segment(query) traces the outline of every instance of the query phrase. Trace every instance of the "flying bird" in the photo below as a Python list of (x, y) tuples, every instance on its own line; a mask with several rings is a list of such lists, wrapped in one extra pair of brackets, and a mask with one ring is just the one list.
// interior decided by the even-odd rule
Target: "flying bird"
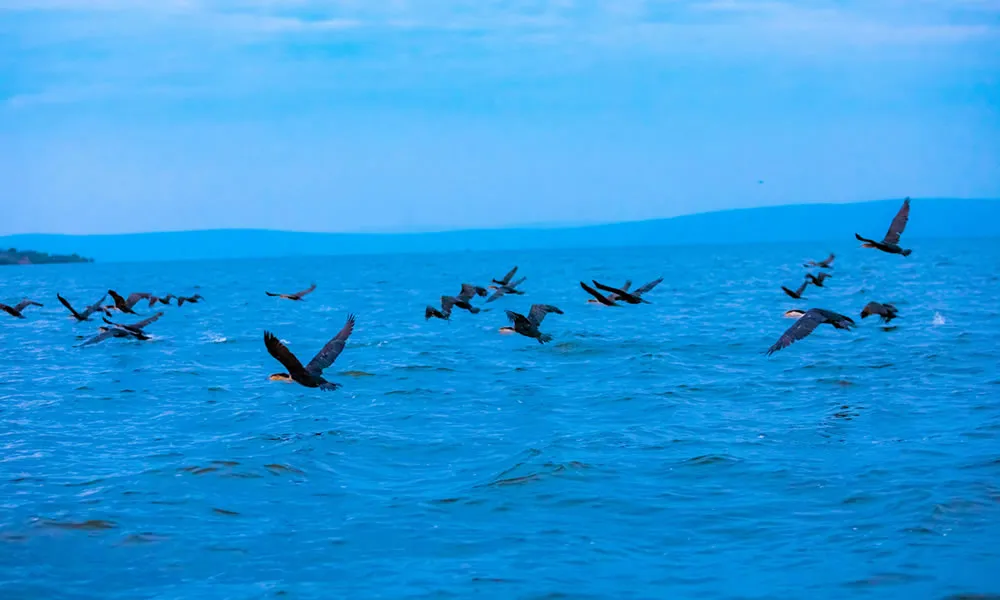
[[(605, 306), (619, 306), (616, 302), (618, 298), (617, 294), (611, 293), (606, 296), (602, 294), (585, 283), (581, 280), (580, 284), (581, 288), (594, 297), (593, 299), (589, 299), (588, 302), (596, 302)], [(625, 289), (630, 285), (630, 282), (626, 282), (626, 286), (622, 287)]]
[(828, 278), (832, 277), (832, 275), (828, 273), (824, 272), (820, 272), (817, 277), (810, 273), (805, 274), (806, 280), (811, 283), (817, 287), (824, 287), (823, 282)]
[(318, 388), (325, 391), (332, 391), (342, 386), (338, 383), (330, 382), (323, 378), (323, 371), (332, 365), (345, 348), (347, 340), (353, 331), (355, 323), (355, 316), (351, 313), (343, 327), (312, 359), (304, 368), (301, 363), (289, 349), (272, 333), (265, 331), (264, 336), (265, 345), (270, 355), (284, 366), (288, 372), (269, 375), (269, 380), (286, 381), (293, 381), (309, 388)]
[(821, 324), (829, 324), (838, 329), (848, 330), (856, 324), (850, 317), (835, 312), (819, 308), (812, 308), (806, 311), (792, 310), (785, 313), (785, 317), (798, 317), (798, 320), (765, 352), (768, 356), (808, 336)]
[(178, 307), (183, 306), (184, 303), (197, 303), (204, 299), (200, 294), (196, 294), (188, 297), (183, 297), (181, 296), (177, 297)]
[(427, 306), (425, 310), (425, 320), (433, 317), (445, 320), (450, 320), (452, 309), (456, 307), (467, 310), (473, 314), (480, 312), (479, 308), (473, 306), (466, 301), (452, 296), (441, 296), (441, 311), (431, 306)]
[[(650, 303), (641, 297), (642, 293), (639, 288), (634, 292), (630, 292), (602, 284), (595, 280), (591, 280), (595, 287), (600, 290), (616, 294), (616, 301), (619, 300), (629, 304), (633, 304)], [(654, 287), (662, 280), (662, 278), (654, 282), (651, 282)]]
[(265, 292), (267, 296), (281, 298), (294, 301), (301, 301), (303, 297), (313, 292), (317, 287), (315, 283), (312, 283), (310, 287), (304, 290), (292, 294), (274, 293), (267, 291)]
[(518, 269), (518, 266), (514, 266), (502, 279), (492, 279), (492, 283), (493, 283), (499, 286), (507, 286), (511, 281), (513, 277), (516, 273)]
[(5, 312), (16, 318), (24, 319), (22, 312), (27, 307), (32, 306), (43, 307), (43, 304), (25, 298), (16, 305), (12, 306), (0, 303), (0, 310)]
[(861, 318), (863, 319), (869, 316), (878, 316), (881, 323), (888, 323), (892, 320), (898, 317), (898, 309), (892, 304), (872, 301), (865, 306), (861, 312)]
[(69, 310), (71, 314), (78, 322), (89, 321), (89, 317), (93, 314), (98, 312), (106, 314), (109, 312), (104, 308), (103, 304), (107, 296), (107, 293), (97, 302), (85, 308), (82, 312), (78, 312), (66, 299), (59, 294), (57, 294), (57, 299)]
[(148, 300), (152, 295), (148, 293), (133, 293), (129, 295), (127, 299), (124, 298), (114, 290), (108, 290), (108, 294), (112, 297), (114, 304), (105, 308), (116, 310), (129, 314), (136, 314), (133, 309), (136, 304), (142, 300)]
[(857, 240), (863, 242), (862, 247), (867, 248), (874, 248), (890, 254), (900, 254), (905, 257), (910, 255), (913, 250), (902, 248), (899, 244), (900, 237), (904, 230), (908, 222), (910, 207), (910, 197), (905, 198), (902, 206), (893, 220), (885, 236), (881, 242), (876, 241), (863, 237), (856, 233), (855, 236)]
[(124, 338), (142, 340), (147, 340), (150, 338), (143, 333), (134, 331), (121, 327), (110, 326), (112, 327), (102, 326), (98, 328), (99, 333), (80, 344), (76, 347), (83, 347), (99, 343), (112, 337), (119, 338)]
[(821, 261), (816, 261), (810, 260), (802, 266), (809, 268), (815, 267), (825, 269), (832, 269), (835, 258), (835, 254), (831, 253), (827, 258)]
[(542, 304), (534, 304), (531, 307), (527, 316), (509, 310), (504, 311), (514, 327), (502, 328), (501, 331), (508, 332), (511, 330), (522, 335), (532, 338), (537, 339), (539, 343), (543, 344), (552, 340), (551, 335), (541, 333), (538, 328), (548, 313), (564, 314), (561, 310), (555, 306)]
[(485, 297), (488, 293), (486, 288), (467, 283), (463, 283), (461, 286), (461, 291), (456, 297), (461, 300), (468, 302), (476, 296)]
[(784, 286), (780, 288), (789, 296), (795, 299), (804, 299), (806, 298), (802, 295), (809, 284), (809, 280), (804, 280), (798, 289), (794, 291)]
[(112, 322), (106, 317), (102, 318), (104, 322), (113, 327), (124, 329), (135, 334), (144, 334), (144, 328), (160, 319), (165, 314), (161, 311), (149, 317), (133, 324), (121, 324)]

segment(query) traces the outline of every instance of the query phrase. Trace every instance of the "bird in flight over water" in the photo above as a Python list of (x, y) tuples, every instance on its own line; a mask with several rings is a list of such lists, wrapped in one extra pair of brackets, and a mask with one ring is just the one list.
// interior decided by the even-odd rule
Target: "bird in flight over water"
[(888, 323), (892, 320), (898, 317), (898, 310), (893, 304), (887, 303), (881, 303), (873, 301), (867, 304), (863, 309), (861, 313), (861, 318), (863, 319), (869, 316), (878, 316), (881, 323)]
[(59, 294), (57, 294), (57, 298), (70, 312), (73, 317), (79, 322), (88, 321), (91, 315), (98, 312), (108, 314), (103, 304), (108, 294), (106, 294), (94, 304), (89, 306), (81, 312), (79, 312), (72, 307), (68, 300), (67, 300)]
[(817, 277), (810, 273), (807, 273), (805, 277), (811, 283), (817, 287), (824, 287), (823, 282), (828, 278), (832, 277), (832, 275), (828, 273), (824, 272), (820, 272)]
[(108, 290), (108, 294), (112, 297), (115, 305), (107, 307), (110, 310), (117, 310), (123, 313), (130, 314), (136, 314), (133, 309), (136, 304), (141, 300), (147, 300), (152, 297), (152, 294), (146, 293), (133, 293), (129, 295), (127, 299), (124, 298), (114, 290)]
[(456, 307), (467, 310), (473, 314), (480, 312), (479, 308), (473, 306), (465, 300), (450, 296), (441, 296), (441, 311), (431, 306), (427, 306), (425, 310), (425, 319), (437, 318), (449, 321), (453, 308)]
[(838, 329), (848, 330), (856, 324), (851, 318), (829, 310), (818, 308), (812, 308), (806, 311), (792, 310), (786, 312), (785, 316), (799, 319), (765, 352), (768, 356), (808, 336), (821, 324), (829, 324)]
[(24, 319), (22, 312), (26, 307), (33, 306), (42, 307), (45, 305), (26, 298), (14, 306), (10, 306), (2, 303), (0, 303), (0, 310), (16, 318)]
[(280, 340), (270, 332), (265, 331), (264, 336), (265, 345), (270, 355), (284, 366), (288, 372), (269, 375), (269, 380), (280, 381), (293, 381), (309, 388), (318, 388), (325, 391), (332, 391), (342, 386), (340, 384), (328, 381), (323, 376), (323, 371), (332, 365), (345, 348), (347, 340), (353, 331), (355, 323), (355, 316), (351, 314), (342, 328), (312, 359), (305, 367)]
[(905, 249), (899, 246), (900, 237), (904, 230), (907, 224), (910, 210), (910, 199), (908, 196), (891, 223), (889, 229), (881, 242), (863, 237), (856, 233), (855, 236), (857, 240), (863, 242), (862, 247), (869, 248), (874, 248), (890, 254), (900, 254), (905, 257), (911, 255), (912, 249)]
[(543, 344), (552, 340), (552, 336), (547, 334), (541, 333), (538, 329), (547, 314), (551, 313), (564, 314), (561, 310), (555, 306), (542, 304), (534, 304), (531, 307), (527, 316), (509, 310), (505, 311), (508, 318), (512, 323), (513, 327), (500, 328), (505, 333), (512, 331), (537, 340)]
[(290, 294), (276, 293), (265, 291), (266, 295), (272, 297), (278, 297), (284, 299), (295, 301), (301, 301), (303, 297), (313, 292), (317, 287), (315, 283), (312, 283), (310, 287), (295, 293)]
[(804, 299), (806, 298), (802, 295), (809, 284), (809, 280), (805, 279), (798, 289), (794, 290), (794, 291), (784, 286), (780, 287), (786, 294), (792, 298), (797, 299)]
[(816, 261), (810, 260), (802, 266), (809, 268), (815, 267), (825, 269), (832, 269), (835, 258), (835, 254), (831, 253), (827, 258), (821, 261)]

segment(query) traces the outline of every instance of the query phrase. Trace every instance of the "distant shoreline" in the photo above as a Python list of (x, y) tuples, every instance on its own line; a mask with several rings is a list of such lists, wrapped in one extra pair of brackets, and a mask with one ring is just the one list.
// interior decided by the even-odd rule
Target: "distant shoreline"
[(83, 263), (93, 263), (95, 259), (80, 256), (76, 254), (63, 255), (59, 254), (50, 254), (43, 252), (28, 250), (18, 250), (15, 248), (10, 248), (5, 250), (0, 250), (0, 266), (29, 265), (52, 264)]

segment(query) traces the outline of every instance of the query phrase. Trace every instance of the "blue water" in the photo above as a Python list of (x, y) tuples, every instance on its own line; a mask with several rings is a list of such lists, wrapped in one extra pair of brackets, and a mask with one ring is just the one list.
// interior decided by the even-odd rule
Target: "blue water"
[[(957, 593), (1000, 593), (1000, 370), (998, 366), (1000, 240), (911, 242), (916, 252), (906, 259), (841, 244), (429, 255), (189, 263), (99, 264), (0, 269), (0, 302), (29, 295), (46, 303), (21, 322), (0, 314), (0, 597), (12, 598), (470, 598), (942, 597)], [(93, 348), (72, 347), (97, 326), (72, 322), (54, 297), (57, 291), (83, 306), (110, 286), (120, 290), (203, 294), (204, 304), (167, 308), (147, 343), (111, 340)], [(270, 328), (305, 361), (342, 326), (349, 311), (358, 313), (357, 329), (329, 375), (345, 387), (331, 394), (266, 379), (282, 368), (264, 351), (262, 332)], [(424, 322), (422, 308), (465, 281), (484, 283), (517, 263), (526, 277), (526, 296), (505, 298), (490, 312)], [(780, 314), (795, 306), (819, 306), (853, 315), (861, 325), (853, 333), (824, 328), (769, 359), (761, 354), (793, 322)], [(610, 309), (586, 304), (579, 279), (643, 282), (662, 274), (667, 280), (648, 296), (654, 304)], [(555, 303), (566, 313), (547, 317), (542, 329), (556, 338), (550, 345), (499, 333), (505, 307), (526, 310), (531, 302)], [(823, 257), (837, 250), (835, 277), (799, 304), (778, 290), (801, 280), (803, 259)], [(871, 299), (896, 303), (902, 316), (892, 332), (856, 317)], [(263, 296), (263, 290), (296, 291), (315, 280), (320, 288), (300, 305)]]

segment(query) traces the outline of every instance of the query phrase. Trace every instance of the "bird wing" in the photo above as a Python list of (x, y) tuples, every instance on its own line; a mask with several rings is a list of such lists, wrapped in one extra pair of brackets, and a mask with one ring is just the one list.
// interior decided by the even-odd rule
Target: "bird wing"
[(108, 294), (110, 294), (116, 306), (120, 308), (120, 307), (125, 306), (126, 303), (124, 298), (114, 290), (108, 290)]
[[(632, 292), (636, 296), (640, 296), (650, 291), (663, 281), (663, 277), (659, 277), (659, 278), (644, 285)], [(627, 287), (622, 289), (625, 291), (629, 291)]]
[(594, 285), (599, 289), (608, 292), (615, 294), (618, 298), (638, 298), (638, 294), (631, 294), (624, 290), (605, 285), (593, 280)]
[(282, 295), (283, 294), (278, 293), (274, 293), (269, 291), (265, 291), (265, 293), (267, 296), (274, 297), (278, 297)]
[(516, 325), (520, 323), (525, 324), (531, 324), (525, 316), (510, 310), (505, 310), (505, 313), (509, 321), (516, 326)]
[(526, 277), (522, 277), (517, 280), (509, 283), (505, 285), (510, 289), (514, 289), (521, 284), (526, 280)]
[(148, 293), (131, 293), (125, 301), (125, 305), (129, 308), (132, 308), (141, 300), (147, 299), (152, 295)]
[(305, 367), (306, 371), (314, 375), (319, 375), (334, 362), (341, 353), (345, 347), (347, 340), (353, 331), (355, 323), (355, 316), (350, 313), (345, 324), (335, 337), (328, 342)]
[(142, 330), (147, 326), (161, 318), (164, 314), (164, 312), (160, 311), (151, 316), (136, 323), (128, 326), (123, 326), (129, 329), (134, 329)]
[(910, 199), (906, 197), (902, 206), (894, 218), (883, 241), (890, 244), (898, 244), (901, 235), (907, 225), (910, 207)]
[(492, 302), (505, 295), (506, 293), (506, 289), (500, 285), (495, 291), (488, 299), (487, 297), (486, 303)]
[(835, 254), (831, 253), (828, 258), (820, 262), (820, 265), (830, 267), (828, 266), (832, 265), (835, 259)]
[(613, 304), (613, 302), (589, 286), (585, 283), (581, 281), (580, 285), (583, 289), (594, 297), (598, 302), (602, 304), (609, 305)]
[(307, 374), (300, 362), (280, 340), (270, 332), (265, 331), (264, 336), (265, 345), (270, 355), (284, 366), (293, 379)]
[(881, 310), (883, 306), (878, 303), (873, 301), (868, 303), (867, 303), (861, 312), (861, 317), (865, 318), (872, 315), (880, 315), (882, 314)]
[(559, 308), (552, 305), (539, 304), (535, 304), (531, 306), (527, 319), (537, 327), (541, 324), (545, 316), (549, 313), (564, 314)]
[(809, 284), (809, 280), (805, 280), (796, 291), (796, 295), (801, 295), (805, 290)]
[(85, 318), (92, 314), (96, 312), (102, 312), (105, 310), (103, 304), (107, 297), (107, 293), (101, 297), (99, 301), (87, 307), (82, 314)]
[(313, 282), (310, 287), (304, 290), (297, 292), (292, 295), (300, 298), (311, 293), (316, 289), (317, 285)]
[(43, 306), (42, 304), (29, 299), (25, 298), (16, 305), (14, 306), (14, 310), (21, 311), (25, 308), (29, 306), (39, 306), (39, 307)]
[(57, 294), (57, 298), (71, 313), (76, 319), (80, 320), (84, 320), (86, 317), (77, 312), (66, 299), (61, 296), (62, 295)]
[(449, 296), (441, 296), (441, 303), (442, 309), (446, 314), (450, 312), (458, 300), (456, 298)]
[(113, 335), (113, 330), (107, 329), (92, 337), (77, 346), (80, 347), (86, 346), (98, 343), (105, 340)]
[(484, 288), (467, 283), (461, 283), (461, 291), (457, 297), (466, 300), (472, 299), (475, 295), (485, 296), (486, 292)]
[(801, 317), (768, 349), (767, 354), (770, 355), (806, 337), (812, 333), (818, 325), (822, 323), (825, 319), (820, 313), (813, 309), (810, 309)]
[(504, 285), (508, 284), (516, 273), (518, 269), (518, 266), (516, 266), (508, 272), (502, 279), (500, 283)]
[(626, 280), (621, 288), (621, 289), (625, 291), (629, 291), (631, 287), (632, 283), (632, 281), (630, 280)]
[(21, 317), (20, 313), (9, 306), (5, 304), (0, 303), (0, 310), (6, 312), (12, 316), (17, 317)]

